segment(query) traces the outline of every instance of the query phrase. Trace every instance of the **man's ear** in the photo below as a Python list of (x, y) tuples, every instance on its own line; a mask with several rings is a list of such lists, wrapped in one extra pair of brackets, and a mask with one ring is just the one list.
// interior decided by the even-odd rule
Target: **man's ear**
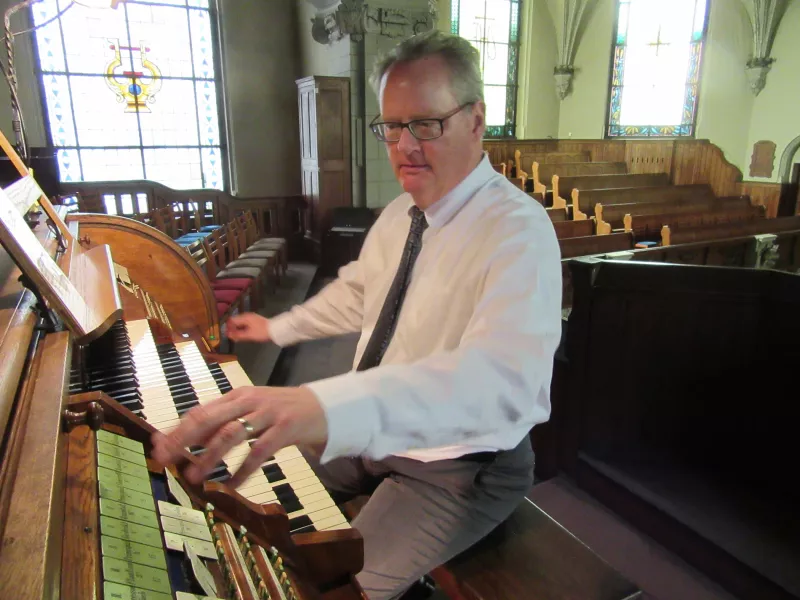
[(472, 118), (474, 119), (473, 134), (477, 136), (478, 139), (482, 139), (486, 127), (485, 118), (485, 113), (486, 109), (484, 101), (477, 101), (472, 108)]

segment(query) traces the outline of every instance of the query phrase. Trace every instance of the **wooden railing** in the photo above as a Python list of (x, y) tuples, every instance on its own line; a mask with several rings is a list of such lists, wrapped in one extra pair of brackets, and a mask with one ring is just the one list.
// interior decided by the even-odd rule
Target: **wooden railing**
[(546, 140), (486, 140), (483, 145), (490, 157), (492, 163), (497, 164), (513, 160), (515, 150), (520, 150), (523, 154), (551, 152), (589, 152), (592, 162), (626, 162), (629, 173), (668, 173), (672, 184), (709, 184), (717, 197), (748, 195), (754, 204), (766, 206), (767, 217), (777, 217), (781, 193), (781, 184), (744, 181), (740, 170), (726, 160), (720, 148), (707, 140)]
[[(83, 212), (114, 214), (142, 220), (152, 211), (171, 205), (176, 202), (183, 203), (186, 211), (190, 210), (188, 202), (196, 202), (200, 206), (205, 221), (209, 223), (225, 223), (241, 211), (252, 211), (263, 235), (287, 238), (291, 258), (303, 256), (303, 239), (306, 228), (306, 204), (302, 196), (237, 198), (219, 190), (208, 189), (188, 190), (175, 190), (156, 182), (144, 180), (61, 183), (62, 195), (79, 194), (79, 209)], [(187, 213), (184, 218), (190, 222), (194, 216)]]

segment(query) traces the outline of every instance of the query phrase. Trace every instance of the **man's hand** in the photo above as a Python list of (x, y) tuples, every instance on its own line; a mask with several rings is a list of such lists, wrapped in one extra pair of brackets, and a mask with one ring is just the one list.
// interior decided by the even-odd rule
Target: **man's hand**
[[(258, 439), (252, 445), (249, 455), (238, 470), (226, 484), (236, 488), (269, 457), (282, 448), (293, 445), (324, 445), (327, 441), (327, 422), (324, 411), (316, 397), (308, 388), (244, 387), (234, 390), (214, 401), (188, 411), (177, 428), (168, 434), (154, 433), (152, 437), (153, 449), (152, 458), (162, 464), (174, 463), (179, 458), (181, 449), (194, 445), (204, 445), (207, 449), (200, 457), (198, 463), (189, 466), (184, 473), (190, 483), (200, 483), (232, 448), (248, 439)], [(242, 418), (255, 430), (249, 436), (246, 427), (237, 418)]]
[(231, 316), (226, 322), (226, 327), (227, 337), (233, 341), (266, 342), (271, 341), (269, 326), (269, 321), (267, 318), (251, 312)]

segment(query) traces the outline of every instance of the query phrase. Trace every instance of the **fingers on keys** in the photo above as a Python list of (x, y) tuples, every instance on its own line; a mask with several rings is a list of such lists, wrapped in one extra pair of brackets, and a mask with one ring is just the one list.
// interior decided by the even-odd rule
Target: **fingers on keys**
[(238, 430), (243, 430), (242, 425), (234, 420), (252, 412), (253, 399), (247, 391), (250, 388), (239, 388), (210, 403), (193, 407), (182, 419), (180, 425), (167, 435), (155, 435), (152, 440), (154, 445), (152, 457), (161, 464), (167, 464), (175, 462), (181, 454), (183, 448), (190, 446), (203, 444), (222, 428), (226, 423), (231, 422)]
[[(226, 423), (217, 430), (207, 445), (198, 462), (189, 466), (185, 472), (186, 479), (192, 483), (200, 483), (220, 462), (228, 451), (247, 439), (248, 435), (244, 425), (235, 420)], [(249, 422), (253, 422), (257, 415), (251, 414), (244, 418)]]
[(228, 483), (231, 487), (236, 488), (242, 483), (265, 462), (267, 458), (273, 455), (280, 449), (291, 444), (289, 429), (278, 424), (274, 426), (267, 427), (266, 431), (251, 445), (251, 449), (247, 457), (240, 466), (238, 470), (234, 473)]

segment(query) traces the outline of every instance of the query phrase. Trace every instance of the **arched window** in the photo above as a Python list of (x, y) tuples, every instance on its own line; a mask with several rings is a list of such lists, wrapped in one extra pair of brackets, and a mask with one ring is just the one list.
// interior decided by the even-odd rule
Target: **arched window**
[(519, 51), (520, 0), (453, 0), (451, 11), (451, 32), (468, 40), (480, 51), (484, 85), (484, 93), (487, 110), (485, 138), (515, 137), (517, 85), (517, 74)]
[(619, 0), (616, 42), (614, 50), (607, 128), (607, 137), (630, 136), (693, 136), (697, 109), (699, 76), (707, 17), (707, 0)]
[(157, 3), (134, 0), (121, 1), (116, 9), (91, 9), (63, 0), (45, 0), (32, 6), (34, 25), (46, 24), (36, 31), (36, 49), (51, 144), (56, 148), (61, 181), (131, 180), (148, 179), (176, 188), (224, 188), (225, 160), (221, 143), (214, 21), (208, 0), (161, 0)]

